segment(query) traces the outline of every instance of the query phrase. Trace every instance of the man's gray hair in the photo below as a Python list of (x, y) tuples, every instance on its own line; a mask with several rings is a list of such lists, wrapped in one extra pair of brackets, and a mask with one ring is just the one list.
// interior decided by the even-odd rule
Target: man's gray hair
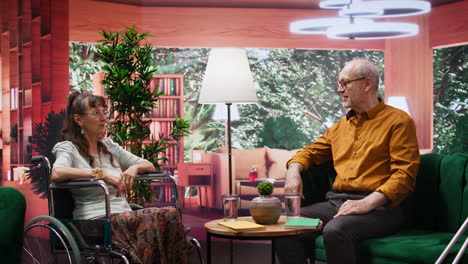
[(379, 72), (377, 67), (375, 63), (365, 58), (356, 58), (351, 61), (347, 63), (345, 67), (349, 65), (353, 67), (353, 71), (355, 72), (357, 76), (362, 77), (367, 77), (371, 79), (375, 90), (377, 92), (379, 85)]

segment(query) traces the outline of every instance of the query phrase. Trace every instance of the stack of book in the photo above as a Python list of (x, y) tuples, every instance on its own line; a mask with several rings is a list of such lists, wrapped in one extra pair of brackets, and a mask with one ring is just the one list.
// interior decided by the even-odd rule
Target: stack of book
[(233, 231), (238, 232), (256, 231), (265, 230), (266, 226), (247, 221), (234, 221), (230, 222), (218, 222), (218, 224), (223, 226)]

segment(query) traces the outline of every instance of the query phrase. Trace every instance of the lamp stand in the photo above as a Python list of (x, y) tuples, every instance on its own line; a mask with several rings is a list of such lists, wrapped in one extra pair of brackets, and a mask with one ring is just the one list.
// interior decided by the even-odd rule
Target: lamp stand
[(232, 194), (232, 156), (231, 137), (231, 107), (232, 103), (226, 103), (227, 109), (227, 116), (228, 114), (227, 121), (227, 126), (228, 146), (228, 158), (229, 176), (229, 194)]

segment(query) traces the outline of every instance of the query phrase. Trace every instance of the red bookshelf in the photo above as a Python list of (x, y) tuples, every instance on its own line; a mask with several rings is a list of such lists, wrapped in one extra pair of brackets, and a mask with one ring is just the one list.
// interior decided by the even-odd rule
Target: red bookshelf
[(68, 1), (34, 0), (1, 0), (0, 5), (0, 60), (1, 92), (0, 128), (1, 132), (0, 155), (1, 180), (13, 179), (13, 168), (29, 166), (31, 154), (29, 144), (30, 144), (34, 126), (44, 121), (45, 117), (52, 110), (59, 112), (66, 107), (66, 100), (69, 90), (68, 81), (68, 14), (62, 11), (68, 9)]
[[(164, 94), (159, 97), (152, 112), (146, 118), (152, 121), (150, 125), (151, 132), (151, 136), (157, 140), (160, 139), (160, 134), (168, 135), (172, 128), (172, 123), (178, 118), (183, 118), (183, 96), (184, 92), (183, 85), (183, 74), (155, 74), (150, 84), (150, 88)], [(174, 142), (175, 148), (168, 148), (166, 152), (161, 154), (168, 158), (168, 162), (162, 166), (162, 170), (174, 171), (177, 167), (178, 162), (184, 160), (184, 144), (183, 139), (180, 139), (178, 143)], [(94, 93), (105, 96), (101, 82), (104, 77), (104, 73), (98, 73), (94, 75)]]
[[(158, 140), (161, 133), (165, 135), (169, 134), (172, 128), (172, 123), (178, 118), (183, 118), (183, 74), (159, 74), (153, 76), (153, 79), (150, 85), (151, 89), (157, 89), (157, 91), (165, 94), (159, 97), (155, 107), (152, 112), (150, 117), (147, 117), (152, 120), (151, 126), (152, 136)], [(168, 158), (168, 162), (163, 167), (164, 169), (174, 171), (177, 167), (177, 163), (184, 160), (184, 149), (183, 138), (177, 143), (179, 144), (174, 143), (175, 147), (168, 149), (164, 155)]]

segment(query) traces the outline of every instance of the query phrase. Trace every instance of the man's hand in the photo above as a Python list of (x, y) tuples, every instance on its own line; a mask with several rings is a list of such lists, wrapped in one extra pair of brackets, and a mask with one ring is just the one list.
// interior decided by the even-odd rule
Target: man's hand
[(363, 214), (367, 213), (384, 204), (387, 202), (387, 198), (382, 193), (378, 192), (374, 192), (364, 198), (359, 200), (349, 200), (345, 201), (339, 209), (337, 213), (334, 217), (345, 215), (352, 215)]
[(291, 163), (287, 171), (286, 175), (285, 188), (284, 186), (285, 192), (298, 192), (301, 194), (301, 198), (303, 198), (302, 189), (303, 191), (303, 186), (301, 177), (300, 173), (302, 172), (303, 168), (303, 166), (299, 163)]

